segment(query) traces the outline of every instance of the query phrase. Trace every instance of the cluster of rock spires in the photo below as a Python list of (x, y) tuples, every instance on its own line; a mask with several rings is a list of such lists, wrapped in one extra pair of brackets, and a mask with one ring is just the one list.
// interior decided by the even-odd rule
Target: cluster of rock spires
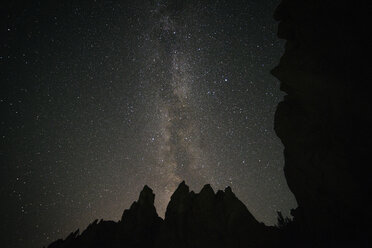
[(138, 200), (131, 205), (130, 209), (124, 211), (122, 218), (119, 222), (107, 221), (95, 221), (86, 228), (80, 235), (78, 231), (70, 234), (65, 240), (58, 240), (48, 246), (48, 248), (103, 247), (111, 248), (122, 247), (167, 247), (171, 248), (196, 247), (237, 247), (273, 247), (273, 242), (278, 240), (278, 230), (272, 227), (268, 227), (257, 221), (244, 205), (234, 194), (229, 187), (222, 191), (214, 192), (210, 185), (205, 185), (199, 193), (190, 192), (188, 187), (183, 181), (172, 196), (166, 211), (164, 220), (159, 217), (154, 206), (154, 194), (148, 186), (144, 187)]
[(279, 227), (267, 227), (257, 222), (242, 203), (234, 195), (229, 189), (215, 193), (208, 185), (198, 194), (189, 191), (187, 185), (181, 184), (172, 197), (164, 220), (158, 217), (153, 204), (154, 196), (149, 188), (145, 187), (138, 202), (134, 203), (130, 209), (124, 212), (122, 220), (118, 223), (105, 221), (95, 222), (80, 235), (73, 233), (67, 239), (54, 242), (49, 248), (79, 247), (217, 247), (372, 247), (371, 237), (372, 207), (370, 199), (372, 194), (371, 172), (372, 128), (372, 104), (370, 86), (372, 81), (370, 68), (372, 31), (368, 25), (372, 10), (370, 1), (299, 0), (282, 0), (275, 13), (275, 17), (279, 22), (278, 36), (287, 40), (285, 51), (279, 64), (272, 72), (281, 82), (281, 89), (288, 94), (278, 107), (275, 117), (275, 130), (285, 147), (284, 155), (285, 161), (284, 171), (288, 184), (298, 203), (298, 208), (292, 212), (293, 222), (279, 217)]

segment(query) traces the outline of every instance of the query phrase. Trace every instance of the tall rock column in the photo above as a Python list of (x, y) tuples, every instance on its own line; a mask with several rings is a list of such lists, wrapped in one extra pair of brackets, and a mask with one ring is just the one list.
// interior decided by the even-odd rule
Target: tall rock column
[(371, 205), (369, 201), (371, 194), (371, 128), (371, 84), (370, 56), (371, 52), (371, 29), (366, 27), (371, 9), (371, 4), (366, 1), (351, 2), (324, 0), (282, 0), (275, 13), (275, 18), (279, 21), (278, 36), (286, 41), (285, 52), (278, 66), (271, 73), (281, 81), (281, 89), (288, 94), (278, 106), (275, 117), (275, 130), (285, 147), (285, 174), (289, 187), (296, 197), (299, 207), (295, 213), (296, 220), (300, 223), (306, 238), (321, 243), (329, 240), (334, 243), (365, 240), (369, 232), (367, 226), (371, 220)]

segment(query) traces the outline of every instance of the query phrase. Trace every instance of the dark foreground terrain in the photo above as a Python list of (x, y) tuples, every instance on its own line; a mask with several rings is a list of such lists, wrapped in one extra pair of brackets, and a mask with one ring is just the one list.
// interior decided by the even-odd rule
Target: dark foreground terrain
[(107, 221), (94, 221), (80, 236), (78, 230), (64, 240), (59, 240), (50, 245), (49, 248), (70, 247), (254, 247), (263, 246), (272, 247), (279, 236), (279, 228), (267, 227), (263, 224), (258, 222), (250, 213), (242, 202), (238, 200), (229, 187), (222, 191), (214, 192), (210, 185), (205, 185), (199, 193), (190, 192), (188, 187), (183, 181), (172, 196), (166, 212), (164, 220), (157, 215), (154, 205), (154, 195), (151, 189), (145, 186), (140, 194), (138, 201), (134, 202), (129, 210), (124, 211), (122, 218), (119, 222)]
[(288, 94), (279, 105), (275, 117), (275, 130), (285, 146), (285, 174), (288, 184), (298, 203), (298, 208), (292, 211), (293, 222), (279, 218), (279, 227), (268, 227), (258, 222), (228, 188), (215, 194), (207, 184), (198, 195), (189, 191), (187, 186), (182, 183), (171, 198), (164, 220), (159, 218), (153, 205), (154, 197), (152, 190), (145, 186), (138, 201), (125, 211), (122, 218), (118, 223), (107, 221), (93, 222), (82, 234), (73, 233), (64, 240), (59, 240), (51, 244), (50, 248), (69, 247), (279, 247), (371, 247), (371, 154), (372, 130), (371, 115), (372, 110), (370, 85), (371, 81), (371, 29), (368, 25), (372, 7), (368, 1), (294, 0), (282, 0), (275, 13), (275, 19), (279, 20), (278, 37), (287, 40), (285, 51), (278, 66), (271, 73), (281, 81), (281, 89)]

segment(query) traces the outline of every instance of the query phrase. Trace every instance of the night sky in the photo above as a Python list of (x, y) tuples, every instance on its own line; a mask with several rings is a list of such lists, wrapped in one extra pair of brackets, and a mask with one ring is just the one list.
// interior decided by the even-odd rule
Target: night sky
[(276, 22), (271, 18), (279, 0), (227, 1), (183, 1), (135, 0), (121, 2), (103, 1), (51, 3), (47, 4), (33, 1), (24, 5), (6, 4), (1, 8), (0, 93), (1, 119), (0, 131), (1, 147), (0, 187), (1, 199), (0, 209), (1, 217), (0, 231), (2, 247), (40, 247), (77, 229), (82, 230), (95, 219), (118, 220), (124, 210), (135, 201), (144, 185), (149, 185), (156, 194), (156, 205), (159, 215), (163, 216), (171, 194), (183, 179), (197, 193), (205, 183), (210, 183), (215, 190), (230, 186), (258, 220), (270, 225), (275, 224), (277, 209), (287, 215), (296, 202), (286, 183), (283, 171), (283, 146), (273, 130), (274, 110), (283, 96), (279, 89), (279, 83), (269, 72), (277, 64), (285, 45), (276, 36)]

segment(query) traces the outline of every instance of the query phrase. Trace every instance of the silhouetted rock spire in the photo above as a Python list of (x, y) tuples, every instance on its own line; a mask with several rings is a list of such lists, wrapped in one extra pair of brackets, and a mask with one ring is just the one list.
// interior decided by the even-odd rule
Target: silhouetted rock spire
[[(265, 242), (262, 237), (264, 233), (271, 233), (272, 230), (259, 223), (247, 209), (242, 202), (235, 197), (230, 187), (226, 188), (225, 191), (218, 191), (216, 194), (210, 184), (205, 185), (199, 193), (190, 192), (188, 187), (183, 181), (172, 196), (165, 215), (165, 223), (169, 240), (174, 247), (243, 247), (253, 244), (264, 244)], [(183, 243), (185, 246), (178, 246)]]
[(372, 125), (372, 116), (371, 86), (372, 76), (370, 67), (371, 51), (371, 34), (364, 29), (369, 20), (372, 6), (370, 1), (358, 1), (357, 5), (349, 1), (333, 1), (311, 0), (307, 1), (289, 0), (282, 0), (275, 13), (275, 19), (279, 21), (278, 36), (286, 40), (285, 51), (278, 66), (271, 73), (281, 81), (280, 89), (288, 94), (278, 106), (275, 116), (275, 130), (285, 147), (284, 153), (285, 161), (284, 170), (288, 185), (295, 196), (299, 206), (294, 215), (298, 230), (300, 234), (291, 236), (296, 237), (302, 236), (297, 246), (309, 245), (314, 246), (338, 247), (342, 246), (359, 247), (372, 237), (370, 225), (372, 218), (370, 195), (372, 190), (370, 177), (371, 173)]
[(155, 196), (149, 187), (145, 186), (141, 192), (138, 200), (132, 204), (130, 208), (124, 212), (120, 221), (116, 223), (111, 221), (100, 221), (96, 220), (80, 235), (76, 232), (71, 234), (64, 240), (59, 240), (51, 244), (48, 248), (97, 247), (153, 247), (157, 248), (210, 247), (218, 248), (235, 247), (245, 247), (249, 245), (262, 245), (268, 243), (261, 237), (274, 231), (257, 222), (241, 201), (236, 198), (230, 187), (216, 193), (209, 184), (205, 185), (199, 193), (191, 192), (185, 182), (181, 182), (172, 196), (167, 208), (164, 221), (157, 214), (154, 205)]
[(140, 223), (150, 221), (150, 223), (153, 219), (157, 219), (158, 217), (154, 204), (155, 195), (153, 193), (152, 189), (150, 189), (146, 184), (140, 194), (138, 201), (134, 202), (131, 206), (129, 210), (125, 210), (123, 214), (121, 219), (124, 223), (132, 221), (136, 223)]
[(152, 190), (146, 185), (141, 192), (138, 201), (134, 202), (131, 206), (129, 210), (125, 210), (122, 216), (120, 224), (120, 229), (123, 237), (130, 241), (131, 244), (136, 245), (144, 245), (153, 246), (156, 238), (163, 224), (163, 220), (159, 217), (156, 211), (154, 204), (155, 195), (154, 195)]

